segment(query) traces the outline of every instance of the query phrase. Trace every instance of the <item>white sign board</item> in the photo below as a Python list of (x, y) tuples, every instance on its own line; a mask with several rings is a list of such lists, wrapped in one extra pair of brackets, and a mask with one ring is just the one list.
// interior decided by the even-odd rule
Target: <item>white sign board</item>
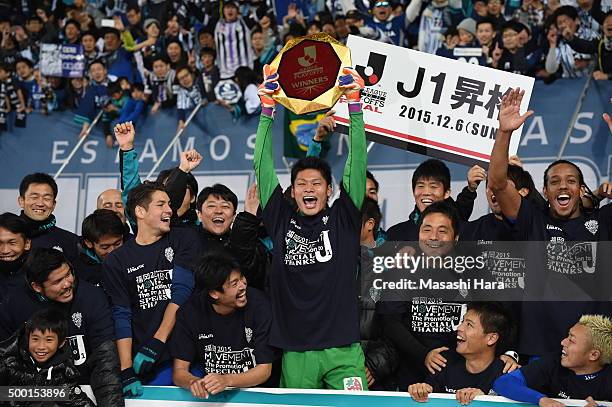
[[(477, 164), (488, 166), (498, 124), (499, 99), (510, 89), (519, 87), (526, 91), (519, 112), (524, 113), (528, 107), (534, 82), (532, 78), (420, 52), (351, 35), (346, 45), (351, 49), (352, 62), (355, 68), (364, 79), (366, 86), (362, 93), (365, 127), (368, 138), (374, 141), (423, 154), (469, 165)], [(346, 133), (348, 124), (348, 111), (342, 99), (335, 107), (338, 130)], [(520, 140), (522, 127), (514, 132), (510, 147), (510, 154), (516, 154)]]

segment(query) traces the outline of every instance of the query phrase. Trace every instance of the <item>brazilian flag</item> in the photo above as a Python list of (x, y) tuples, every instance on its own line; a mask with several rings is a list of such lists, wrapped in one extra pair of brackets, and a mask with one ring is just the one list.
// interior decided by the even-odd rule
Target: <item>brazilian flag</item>
[[(325, 112), (318, 112), (300, 115), (294, 113), (288, 109), (284, 109), (284, 157), (298, 158), (305, 158), (309, 146), (315, 134), (318, 122), (325, 117)], [(325, 157), (326, 153), (330, 148), (330, 144), (327, 138), (322, 144), (321, 157)]]

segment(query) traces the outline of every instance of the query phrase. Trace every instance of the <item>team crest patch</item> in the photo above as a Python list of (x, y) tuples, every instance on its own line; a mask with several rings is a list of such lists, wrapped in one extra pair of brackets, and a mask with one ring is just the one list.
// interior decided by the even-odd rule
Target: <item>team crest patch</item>
[(379, 301), (381, 298), (382, 297), (381, 290), (378, 290), (373, 287), (370, 287), (369, 292), (370, 297), (375, 303)]
[(72, 321), (76, 327), (80, 329), (82, 324), (82, 315), (80, 312), (76, 312), (72, 314)]
[(363, 390), (362, 379), (361, 377), (349, 377), (343, 379), (344, 389), (344, 390), (355, 391), (361, 391)]
[(245, 334), (247, 342), (248, 343), (250, 343), (252, 338), (252, 329), (247, 327), (245, 327)]
[(585, 223), (584, 225), (587, 230), (594, 235), (597, 233), (598, 229), (598, 221), (596, 220), (590, 220), (586, 222)]
[(165, 255), (166, 259), (170, 262), (173, 262), (174, 252), (172, 248), (171, 247), (167, 247), (165, 250)]
[(326, 226), (329, 218), (329, 216), (327, 215), (323, 217), (322, 220), (325, 226)]

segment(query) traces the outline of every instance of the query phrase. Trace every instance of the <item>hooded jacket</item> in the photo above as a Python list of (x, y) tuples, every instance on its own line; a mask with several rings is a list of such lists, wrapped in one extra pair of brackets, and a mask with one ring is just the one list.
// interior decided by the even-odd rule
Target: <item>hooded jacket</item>
[[(78, 384), (79, 373), (70, 356), (70, 351), (67, 345), (61, 346), (50, 360), (41, 365), (37, 365), (29, 354), (28, 347), (28, 342), (23, 325), (13, 336), (0, 344), (0, 384), (12, 386), (61, 386), (66, 388), (68, 401), (53, 403), (58, 406), (95, 407), (95, 405), (81, 389)], [(9, 402), (9, 406), (32, 406), (37, 404), (30, 402)]]

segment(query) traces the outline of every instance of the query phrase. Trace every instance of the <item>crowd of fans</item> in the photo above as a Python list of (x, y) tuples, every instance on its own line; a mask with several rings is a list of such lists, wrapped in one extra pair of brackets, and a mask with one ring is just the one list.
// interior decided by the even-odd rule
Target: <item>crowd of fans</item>
[[(379, 183), (367, 169), (367, 152), (361, 98), (364, 81), (352, 68), (344, 68), (338, 83), (350, 115), (349, 146), (343, 175), (334, 201), (330, 164), (319, 157), (322, 142), (336, 126), (332, 114), (321, 120), (307, 156), (292, 165), (290, 189), (282, 190), (275, 170), (272, 134), (279, 75), (265, 64), (263, 84), (257, 90), (261, 110), (253, 162), (257, 182), (248, 189), (243, 211), (237, 214), (238, 196), (224, 184), (200, 187), (192, 172), (203, 162), (197, 150), (182, 151), (179, 167), (162, 171), (155, 182), (140, 182), (135, 144), (136, 131), (133, 122), (117, 123), (112, 130), (120, 151), (121, 190), (111, 189), (99, 194), (96, 211), (84, 218), (81, 237), (57, 227), (54, 212), (59, 191), (53, 177), (43, 173), (28, 174), (19, 185), (20, 214), (0, 214), (0, 385), (65, 386), (66, 406), (94, 406), (78, 385), (90, 384), (98, 406), (124, 406), (124, 397), (141, 397), (145, 385), (180, 386), (199, 399), (222, 393), (225, 389), (257, 386), (318, 389), (408, 391), (413, 399), (424, 403), (432, 392), (454, 393), (463, 406), (479, 395), (496, 394), (546, 407), (564, 406), (553, 398), (583, 399), (588, 407), (612, 400), (612, 329), (609, 276), (612, 204), (600, 206), (600, 200), (612, 197), (612, 184), (604, 183), (593, 191), (586, 186), (580, 167), (568, 160), (556, 160), (545, 169), (543, 197), (517, 157), (508, 157), (511, 136), (533, 112), (518, 112), (524, 92), (513, 90), (501, 99), (498, 130), (488, 172), (476, 165), (469, 170), (465, 188), (452, 199), (450, 171), (443, 161), (428, 158), (415, 171), (411, 182), (415, 205), (407, 220), (385, 231), (380, 228)], [(466, 258), (458, 243), (475, 242), (475, 254), (484, 259), (480, 270), (501, 288), (492, 301), (477, 301), (479, 289), (457, 285), (468, 272), (452, 265), (420, 266), (406, 280), (435, 279), (439, 287), (426, 286), (417, 291), (377, 287), (371, 279), (383, 276), (393, 283), (400, 281), (402, 260), (395, 254), (430, 260)], [(474, 220), (471, 215), (479, 184), (485, 181), (490, 213)], [(373, 268), (380, 256), (392, 259), (379, 272)], [(509, 247), (503, 242), (529, 242)]]
[[(35, 110), (47, 114), (53, 110), (74, 109), (76, 122), (82, 126), (82, 136), (100, 109), (104, 109), (102, 120), (107, 143), (111, 148), (113, 122), (137, 121), (144, 114), (155, 114), (159, 109), (178, 108), (179, 127), (184, 124), (186, 112), (202, 101), (216, 102), (228, 108), (236, 118), (259, 112), (255, 86), (262, 80), (260, 73), (263, 65), (270, 62), (288, 40), (307, 34), (323, 32), (343, 42), (352, 34), (451, 58), (533, 77), (549, 82), (559, 78), (574, 78), (591, 75), (598, 80), (612, 79), (612, 20), (609, 2), (598, 0), (509, 1), (497, 0), (444, 0), (400, 2), (357, 0), (315, 1), (295, 3), (254, 0), (239, 3), (234, 1), (166, 0), (157, 1), (115, 0), (9, 1), (0, 1), (0, 131), (7, 128), (7, 111), (15, 110), (15, 126), (26, 126), (27, 114)], [(82, 75), (77, 70), (63, 78), (45, 75), (44, 44), (81, 45), (83, 58)], [(215, 92), (216, 85), (224, 79), (232, 79), (243, 94), (239, 101), (228, 101)]]

